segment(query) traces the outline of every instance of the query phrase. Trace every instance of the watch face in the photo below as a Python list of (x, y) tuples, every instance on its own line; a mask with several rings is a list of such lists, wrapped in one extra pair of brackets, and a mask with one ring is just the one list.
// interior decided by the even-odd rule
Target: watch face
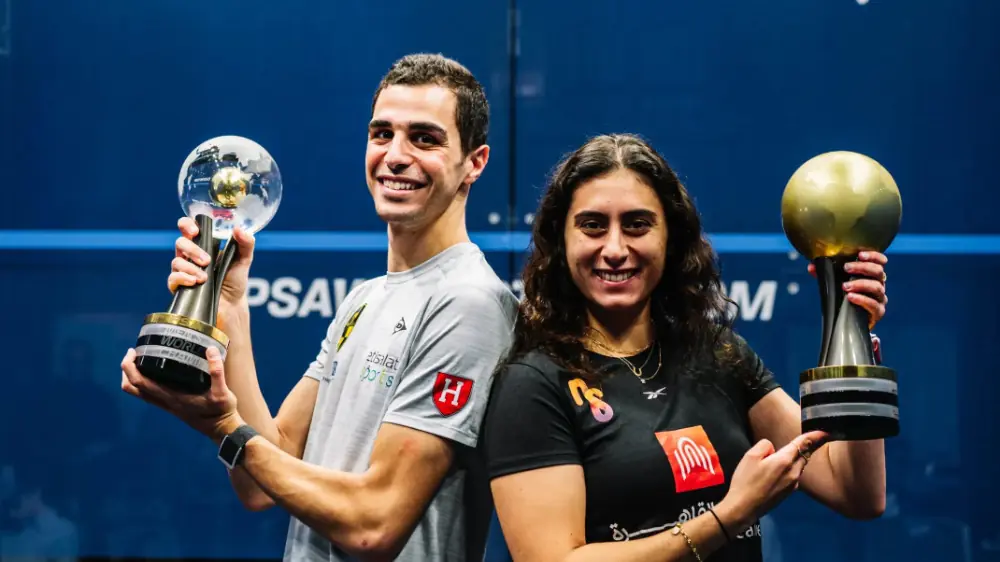
[(233, 440), (227, 437), (222, 441), (219, 453), (219, 457), (230, 464), (232, 464), (236, 456), (240, 449), (240, 446), (233, 442)]

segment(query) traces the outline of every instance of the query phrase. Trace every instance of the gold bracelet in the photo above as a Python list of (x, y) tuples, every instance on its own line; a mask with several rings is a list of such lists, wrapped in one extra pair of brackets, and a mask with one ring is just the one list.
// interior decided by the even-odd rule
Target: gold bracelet
[(678, 534), (682, 535), (688, 546), (691, 550), (697, 562), (703, 562), (696, 548), (687, 533), (682, 529), (682, 525), (678, 522), (671, 530), (672, 534), (676, 536)]

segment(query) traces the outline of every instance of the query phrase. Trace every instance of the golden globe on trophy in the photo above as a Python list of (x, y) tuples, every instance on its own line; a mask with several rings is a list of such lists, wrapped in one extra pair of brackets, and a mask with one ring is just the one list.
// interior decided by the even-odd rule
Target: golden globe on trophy
[(178, 179), (178, 194), (183, 212), (197, 222), (200, 234), (193, 241), (210, 256), (206, 282), (190, 287), (178, 287), (168, 311), (148, 315), (140, 330), (136, 345), (136, 368), (146, 377), (166, 387), (185, 393), (199, 394), (209, 390), (211, 383), (206, 352), (209, 346), (219, 349), (224, 361), (229, 341), (228, 336), (216, 326), (220, 292), (224, 278), (238, 250), (238, 244), (230, 238), (236, 225), (252, 234), (262, 229), (274, 216), (282, 198), (282, 183), (280, 171), (270, 154), (254, 141), (238, 136), (222, 136), (207, 140), (190, 153), (182, 165)]
[(843, 284), (853, 278), (843, 270), (846, 262), (855, 260), (862, 250), (885, 252), (899, 231), (902, 211), (901, 198), (897, 185), (886, 169), (870, 157), (850, 151), (835, 151), (814, 156), (796, 170), (786, 185), (781, 202), (782, 225), (786, 236), (794, 248), (815, 265), (819, 288), (822, 317), (822, 335), (818, 365), (800, 373), (800, 396), (802, 431), (823, 430), (838, 440), (866, 440), (896, 436), (899, 432), (897, 377), (893, 369), (876, 364), (869, 328), (869, 312), (847, 300)]

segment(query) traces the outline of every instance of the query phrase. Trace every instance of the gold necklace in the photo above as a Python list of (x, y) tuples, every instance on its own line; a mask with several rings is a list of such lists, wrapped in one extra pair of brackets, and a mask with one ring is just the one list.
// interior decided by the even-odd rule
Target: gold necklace
[(650, 348), (652, 344), (652, 342), (641, 348), (633, 350), (629, 350), (613, 349), (600, 341), (590, 334), (595, 334), (601, 338), (601, 340), (605, 340), (606, 338), (602, 332), (589, 326), (585, 326), (584, 329), (586, 339), (606, 351), (612, 354), (623, 354), (626, 356), (631, 356), (636, 355)]
[(613, 358), (622, 355), (627, 357), (636, 355), (650, 348), (651, 345), (634, 350), (628, 350), (614, 349), (592, 338), (588, 337), (587, 339), (596, 346), (609, 353)]
[(643, 384), (656, 377), (662, 366), (662, 350), (658, 342), (654, 342), (658, 355), (658, 364), (656, 370), (648, 378), (644, 378), (641, 374), (651, 358), (652, 352), (648, 354), (646, 359), (640, 367), (637, 367), (630, 361), (626, 357), (635, 355), (649, 348), (650, 346), (630, 353), (619, 350), (615, 350), (592, 338), (588, 338), (589, 341), (612, 354), (625, 353), (625, 356), (612, 355), (617, 359), (621, 361)]
[(647, 356), (647, 360), (643, 363), (642, 367), (637, 368), (629, 361), (623, 357), (619, 358), (643, 384), (656, 377), (662, 366), (662, 350), (658, 343), (656, 344), (658, 356), (658, 362), (656, 370), (647, 378), (643, 378), (642, 373), (643, 369), (651, 356), (652, 352)]

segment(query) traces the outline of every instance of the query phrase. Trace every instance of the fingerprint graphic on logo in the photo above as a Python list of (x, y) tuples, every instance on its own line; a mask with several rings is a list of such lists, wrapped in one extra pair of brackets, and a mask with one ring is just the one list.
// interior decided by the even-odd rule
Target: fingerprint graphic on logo
[(725, 476), (717, 453), (703, 427), (701, 425), (676, 430), (657, 432), (656, 437), (666, 455), (674, 476), (675, 488), (678, 493), (701, 489), (725, 483)]
[(680, 467), (682, 479), (686, 480), (694, 468), (700, 468), (708, 471), (712, 474), (715, 474), (715, 469), (708, 451), (705, 447), (697, 444), (691, 439), (687, 437), (682, 437), (677, 442), (674, 454), (677, 463)]

